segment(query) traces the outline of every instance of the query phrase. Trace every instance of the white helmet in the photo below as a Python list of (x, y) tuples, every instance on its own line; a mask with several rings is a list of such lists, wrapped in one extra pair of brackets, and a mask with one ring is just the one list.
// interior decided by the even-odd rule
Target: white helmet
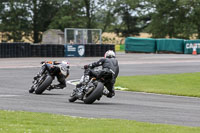
[(113, 50), (109, 50), (105, 53), (104, 58), (115, 58), (115, 54)]
[(66, 75), (68, 70), (69, 70), (70, 66), (69, 67), (69, 62), (65, 61), (62, 61), (60, 65), (59, 64), (61, 71), (61, 73), (65, 75)]

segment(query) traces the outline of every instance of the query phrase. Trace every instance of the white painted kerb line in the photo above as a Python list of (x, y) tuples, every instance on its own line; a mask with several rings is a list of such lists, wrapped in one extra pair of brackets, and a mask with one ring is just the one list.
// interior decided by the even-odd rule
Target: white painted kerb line
[(21, 96), (19, 95), (0, 95), (0, 99), (2, 97), (12, 97)]
[[(73, 85), (75, 86), (79, 83), (80, 79), (73, 79), (75, 80), (71, 80), (67, 81), (68, 84)], [(129, 89), (127, 88), (125, 88), (118, 86), (114, 88), (116, 89), (114, 90), (121, 90), (124, 91)]]
[(70, 80), (66, 82), (71, 85), (75, 85), (79, 83), (80, 79), (73, 79), (75, 80)]

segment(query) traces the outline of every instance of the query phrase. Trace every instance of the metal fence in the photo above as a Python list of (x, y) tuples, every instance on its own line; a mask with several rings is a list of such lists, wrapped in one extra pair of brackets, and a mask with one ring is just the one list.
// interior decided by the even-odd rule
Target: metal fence
[(101, 38), (102, 30), (100, 29), (86, 29), (70, 28), (65, 28), (64, 32), (64, 36), (65, 44), (101, 44), (102, 42)]

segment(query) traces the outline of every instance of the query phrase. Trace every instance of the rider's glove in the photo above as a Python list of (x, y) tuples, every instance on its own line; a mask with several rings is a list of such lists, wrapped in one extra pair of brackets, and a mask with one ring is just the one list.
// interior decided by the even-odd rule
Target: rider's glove
[(41, 61), (40, 64), (46, 63), (45, 62), (45, 61)]
[(84, 65), (84, 69), (88, 69), (90, 67), (88, 65)]
[(40, 74), (38, 74), (32, 79), (37, 80), (40, 76)]
[(84, 69), (93, 68), (95, 68), (91, 65), (93, 64), (88, 64), (90, 65), (84, 65)]

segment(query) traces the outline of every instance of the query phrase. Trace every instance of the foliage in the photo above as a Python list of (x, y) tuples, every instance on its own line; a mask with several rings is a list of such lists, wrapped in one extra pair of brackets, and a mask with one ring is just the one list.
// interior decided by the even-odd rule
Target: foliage
[(158, 38), (163, 38), (167, 37), (172, 38), (182, 38), (189, 39), (195, 32), (195, 28), (196, 28), (192, 20), (190, 12), (192, 7), (185, 4), (184, 4), (182, 0), (148, 0), (153, 10), (153, 13), (151, 13), (152, 19), (147, 29), (148, 32), (153, 34), (153, 37)]
[(27, 37), (31, 37), (29, 36), (33, 34), (33, 39), (35, 43), (40, 42), (41, 40), (41, 35), (40, 33), (46, 30), (51, 21), (51, 20), (59, 8), (60, 4), (62, 4), (62, 0), (55, 0), (57, 1), (51, 0), (31, 0), (33, 1), (25, 0), (21, 0), (17, 1), (11, 0), (6, 1), (8, 2), (4, 2), (0, 4), (3, 6), (3, 10), (0, 15), (1, 17), (0, 29), (5, 35), (7, 39), (7, 41), (13, 40), (15, 42), (22, 41), (23, 36)]
[(10, 1), (1, 3), (0, 10), (1, 8), (0, 16), (1, 22), (0, 27), (0, 31), (3, 32), (4, 35), (6, 40), (3, 41), (8, 41), (13, 40), (14, 42), (21, 41), (23, 36), (27, 36), (31, 33), (30, 32), (29, 28), (30, 29), (28, 17), (29, 14), (28, 14), (26, 6), (24, 3), (25, 2), (24, 0), (20, 0), (20, 2), (19, 3), (15, 3), (14, 0), (8, 0)]
[[(139, 7), (138, 6), (138, 1), (134, 1), (133, 3), (133, 1), (125, 0), (126, 1), (121, 0), (119, 1), (117, 1), (116, 4), (115, 9), (115, 13), (119, 16), (118, 20), (122, 19), (121, 20), (121, 22), (118, 22), (118, 26), (115, 27), (115, 31), (119, 36), (119, 33), (121, 33), (123, 34), (121, 35), (126, 37), (132, 35), (139, 35), (140, 28), (137, 25), (138, 20), (139, 18), (135, 12), (134, 14), (135, 8)], [(136, 4), (133, 4), (134, 3)]]
[(80, 10), (83, 8), (84, 4), (83, 2), (78, 2), (73, 0), (69, 0), (69, 2), (64, 3), (60, 8), (59, 10), (53, 18), (49, 26), (49, 28), (58, 29), (64, 30), (64, 28), (81, 28), (85, 27), (86, 23), (83, 16), (84, 15), (84, 11)]
[(193, 28), (195, 34), (196, 32), (197, 34), (197, 38), (200, 38), (200, 23), (199, 19), (200, 13), (200, 1), (198, 0), (192, 0), (194, 1), (186, 0), (180, 0), (179, 2), (183, 7), (187, 9), (187, 13), (186, 11), (185, 15), (188, 16), (189, 19), (187, 19), (191, 22), (190, 25), (187, 25), (188, 27)]
[(35, 43), (37, 43), (41, 41), (41, 32), (43, 32), (47, 30), (49, 25), (52, 21), (52, 20), (56, 13), (62, 5), (64, 1), (65, 0), (33, 0), (31, 1), (27, 0), (28, 12), (29, 10), (30, 18), (31, 29), (33, 32), (33, 39)]
[(120, 36), (126, 37), (136, 35), (144, 31), (152, 34), (154, 38), (163, 38), (167, 37), (172, 38), (183, 38), (188, 39), (195, 35), (200, 39), (200, 22), (198, 18), (200, 15), (200, 1), (182, 0), (111, 0), (63, 0), (17, 0), (19, 1), (11, 0), (2, 0), (0, 3), (0, 30), (4, 35), (6, 37), (4, 41), (22, 41), (24, 37), (31, 38), (36, 43), (41, 42), (41, 33), (51, 28), (57, 28), (63, 30), (66, 28), (92, 28), (96, 29), (100, 28), (103, 32), (107, 31), (116, 33)]

